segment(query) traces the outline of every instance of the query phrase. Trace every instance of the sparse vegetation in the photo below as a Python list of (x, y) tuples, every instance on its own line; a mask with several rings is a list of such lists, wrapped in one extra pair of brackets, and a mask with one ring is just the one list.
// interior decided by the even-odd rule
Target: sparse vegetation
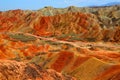
[(20, 33), (16, 34), (9, 34), (10, 38), (12, 38), (16, 40), (25, 42), (30, 41), (35, 41), (36, 39), (36, 38), (32, 36), (28, 36)]
[(96, 40), (96, 38), (86, 38), (87, 41), (91, 42), (95, 42)]

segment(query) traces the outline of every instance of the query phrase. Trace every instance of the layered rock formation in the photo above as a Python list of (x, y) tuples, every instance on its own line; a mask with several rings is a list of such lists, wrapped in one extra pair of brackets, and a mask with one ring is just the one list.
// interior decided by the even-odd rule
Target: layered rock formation
[(61, 9), (50, 7), (46, 7), (37, 11), (9, 10), (11, 11), (0, 12), (0, 79), (3, 80), (77, 80), (119, 80), (120, 78), (120, 41), (120, 10), (119, 12), (120, 6), (119, 6), (88, 8), (79, 8), (72, 6), (67, 8)]
[[(108, 57), (108, 56), (101, 57), (101, 59), (99, 58), (100, 59), (95, 58), (92, 56), (82, 55), (78, 55), (77, 53), (77, 55), (72, 52), (64, 51), (65, 52), (61, 52), (55, 55), (51, 55), (47, 60), (46, 62), (45, 60), (44, 66), (47, 68), (51, 68), (59, 72), (63, 72), (62, 73), (71, 75), (75, 77), (79, 80), (107, 80), (111, 79), (115, 80), (119, 80), (120, 78), (118, 75), (119, 73), (120, 75), (120, 66), (119, 62), (115, 63), (108, 59), (110, 59), (110, 55), (113, 57), (111, 54), (109, 54), (108, 52), (109, 58), (104, 59), (106, 58), (103, 57)], [(100, 54), (98, 54), (98, 57), (100, 57)], [(116, 55), (117, 57), (117, 54)]]
[[(80, 36), (76, 36), (82, 40), (99, 41), (99, 40), (108, 41), (113, 41), (118, 42), (120, 41), (119, 31), (118, 29), (120, 25), (120, 15), (119, 17), (120, 12), (119, 10), (120, 6), (105, 7), (97, 8), (81, 8), (73, 7), (73, 6), (68, 8), (62, 9), (58, 9), (50, 7), (46, 7), (37, 11), (30, 11), (14, 10), (3, 12), (0, 13), (0, 31), (15, 31), (32, 33), (37, 35), (44, 36), (54, 36), (68, 34), (68, 35), (72, 34), (76, 34)], [(116, 36), (117, 34), (117, 38)]]
[[(34, 41), (29, 41), (29, 37), (28, 40), (27, 42), (26, 42), (28, 34), (27, 33), (26, 38), (21, 38), (13, 39), (10, 38), (6, 35), (1, 35), (1, 39), (0, 44), (1, 42), (0, 53), (0, 59), (4, 59), (0, 61), (6, 63), (6, 61), (4, 62), (5, 59), (13, 60), (22, 62), (31, 65), (34, 63), (34, 64), (41, 65), (41, 68), (48, 69), (52, 69), (56, 71), (66, 75), (70, 75), (74, 77), (78, 80), (108, 80), (113, 78), (113, 80), (119, 80), (120, 78), (119, 76), (120, 72), (120, 46), (114, 45), (109, 45), (107, 42), (106, 45), (102, 44), (102, 46), (96, 43), (89, 43), (89, 44), (82, 42), (77, 42), (77, 46), (75, 46), (75, 42), (71, 43), (67, 43), (67, 41), (65, 41), (59, 42), (59, 40), (55, 41), (49, 40), (49, 38), (41, 38), (41, 40), (37, 39)], [(8, 61), (9, 66), (12, 65), (10, 61)], [(32, 74), (31, 74), (31, 76), (36, 76)], [(16, 64), (16, 66), (18, 65), (20, 64)], [(10, 75), (8, 74), (5, 75), (9, 75), (7, 77)]]

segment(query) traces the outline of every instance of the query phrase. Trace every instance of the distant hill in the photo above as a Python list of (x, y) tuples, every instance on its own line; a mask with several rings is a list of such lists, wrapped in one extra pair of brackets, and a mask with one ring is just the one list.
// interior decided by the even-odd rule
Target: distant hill
[(111, 6), (116, 5), (120, 5), (120, 2), (112, 2), (110, 3), (104, 4), (101, 6)]
[(112, 2), (108, 3), (100, 5), (90, 5), (89, 7), (93, 8), (98, 7), (98, 8), (102, 7), (111, 6), (120, 5), (120, 2)]
[[(71, 35), (75, 34), (79, 34), (79, 37), (75, 37), (77, 38), (75, 39), (82, 39), (94, 41), (94, 40), (98, 40), (111, 41), (114, 39), (114, 41), (119, 41), (120, 43), (120, 31), (116, 27), (120, 26), (120, 5), (117, 6), (99, 7), (90, 8), (92, 7), (78, 7), (72, 6), (65, 8), (56, 8), (49, 6), (43, 8), (35, 11), (26, 10), (26, 11), (18, 9), (19, 10), (12, 10), (4, 12), (0, 12), (0, 31), (11, 31), (32, 33), (36, 35), (43, 36), (56, 36), (61, 35), (63, 38), (65, 33), (68, 37), (67, 39), (69, 38), (69, 34)], [(25, 40), (21, 39), (24, 41), (29, 40), (25, 38), (23, 39)], [(117, 35), (115, 35), (113, 34), (115, 31)], [(72, 38), (76, 38), (74, 37), (70, 37)], [(111, 32), (113, 35), (112, 37)], [(20, 37), (25, 37), (23, 36), (22, 36)], [(32, 39), (30, 38), (29, 38), (30, 40)], [(34, 40), (33, 38), (32, 40)]]

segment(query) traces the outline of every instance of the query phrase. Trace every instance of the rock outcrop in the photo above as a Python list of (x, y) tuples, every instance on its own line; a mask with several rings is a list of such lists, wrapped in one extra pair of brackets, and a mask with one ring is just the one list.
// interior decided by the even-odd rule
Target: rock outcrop
[(46, 70), (43, 70), (40, 66), (35, 64), (31, 64), (20, 62), (13, 61), (7, 60), (0, 60), (0, 80), (58, 80), (56, 79), (63, 80), (76, 80), (76, 79), (69, 76), (62, 75), (59, 73), (55, 71), (50, 69)]

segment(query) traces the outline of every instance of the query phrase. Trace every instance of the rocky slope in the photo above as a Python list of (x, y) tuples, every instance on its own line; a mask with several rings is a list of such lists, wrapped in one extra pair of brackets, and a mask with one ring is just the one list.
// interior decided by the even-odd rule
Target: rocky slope
[[(90, 43), (82, 42), (75, 41), (77, 42), (71, 42), (59, 40), (55, 40), (53, 39), (35, 36), (33, 39), (33, 35), (23, 33), (24, 35), (24, 37), (20, 38), (20, 32), (15, 38), (15, 34), (17, 33), (13, 33), (12, 34), (12, 38), (8, 36), (12, 33), (10, 33), (8, 34), (1, 35), (0, 45), (1, 43), (0, 50), (0, 59), (4, 59), (0, 61), (4, 62), (5, 59), (11, 60), (28, 63), (29, 64), (33, 64), (41, 65), (41, 68), (48, 69), (52, 69), (56, 70), (56, 71), (66, 75), (70, 75), (76, 78), (78, 79), (76, 80), (110, 80), (108, 79), (119, 80), (120, 78), (119, 76), (120, 72), (120, 47), (118, 44), (100, 43), (94, 42)], [(14, 37), (13, 36), (13, 34), (14, 34)], [(18, 38), (16, 37), (19, 36)]]
[(77, 34), (77, 38), (81, 39), (82, 40), (90, 40), (97, 41), (101, 40), (106, 41), (112, 41), (119, 42), (120, 40), (119, 32), (120, 20), (120, 15), (119, 17), (120, 11), (119, 12), (120, 7), (118, 4), (118, 6), (95, 8), (78, 8), (73, 6), (63, 9), (58, 9), (50, 7), (46, 7), (37, 11), (28, 11), (16, 10), (12, 10), (4, 12), (0, 12), (0, 31), (12, 31), (27, 32), (42, 36), (54, 36), (68, 34), (68, 35)]
[(0, 60), (0, 79), (3, 80), (59, 80), (57, 79), (62, 80), (77, 80), (69, 76), (65, 76), (60, 74), (61, 73), (56, 72), (53, 70), (47, 69), (49, 70), (43, 70), (39, 65), (33, 64), (27, 64), (20, 62), (5, 60)]
[(105, 7), (83, 8), (79, 8), (72, 6), (67, 8), (61, 9), (54, 8), (50, 7), (46, 7), (37, 11), (9, 10), (11, 11), (0, 12), (0, 79), (3, 80), (75, 80), (75, 78), (78, 80), (119, 80), (120, 78), (120, 41), (120, 10), (119, 12), (120, 7), (118, 4), (117, 6)]

